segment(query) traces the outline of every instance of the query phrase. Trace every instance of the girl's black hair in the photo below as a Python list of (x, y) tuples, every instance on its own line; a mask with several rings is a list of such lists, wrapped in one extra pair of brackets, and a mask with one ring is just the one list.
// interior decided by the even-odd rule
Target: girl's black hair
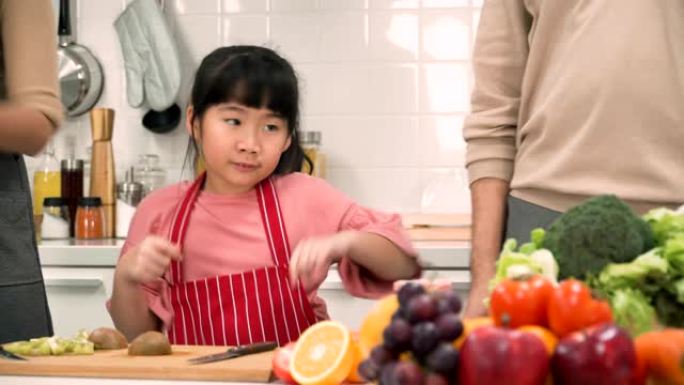
[[(199, 123), (207, 109), (214, 105), (227, 102), (236, 102), (252, 108), (267, 108), (283, 117), (287, 122), (292, 145), (282, 154), (273, 174), (282, 175), (301, 170), (303, 161), (308, 162), (310, 171), (313, 165), (302, 149), (297, 133), (299, 125), (299, 99), (298, 80), (290, 63), (272, 50), (264, 47), (244, 45), (217, 48), (203, 59), (196, 73), (190, 100), (193, 110), (192, 120), (198, 119)], [(199, 149), (192, 135), (188, 147), (188, 157), (192, 148), (199, 155)]]

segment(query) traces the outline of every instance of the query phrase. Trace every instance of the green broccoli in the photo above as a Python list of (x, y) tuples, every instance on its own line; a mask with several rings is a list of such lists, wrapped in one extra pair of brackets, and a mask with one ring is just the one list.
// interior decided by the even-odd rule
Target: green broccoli
[(623, 263), (631, 261), (654, 246), (654, 239), (650, 227), (623, 202), (613, 195), (603, 195), (588, 200), (564, 213), (552, 223), (544, 238), (544, 247), (552, 252), (559, 265), (561, 279), (572, 277), (583, 280), (589, 275), (598, 274), (608, 263)]

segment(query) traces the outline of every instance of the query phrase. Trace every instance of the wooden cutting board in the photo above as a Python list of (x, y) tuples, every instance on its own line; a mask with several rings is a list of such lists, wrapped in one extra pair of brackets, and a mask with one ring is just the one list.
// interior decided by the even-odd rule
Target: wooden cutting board
[(273, 351), (200, 365), (188, 365), (187, 360), (194, 357), (226, 351), (227, 347), (173, 345), (173, 355), (161, 356), (129, 356), (126, 349), (110, 351), (98, 351), (94, 355), (29, 357), (27, 361), (18, 361), (0, 358), (0, 374), (11, 375), (116, 378), (176, 380), (196, 380), (250, 382), (269, 382), (271, 375), (271, 363)]

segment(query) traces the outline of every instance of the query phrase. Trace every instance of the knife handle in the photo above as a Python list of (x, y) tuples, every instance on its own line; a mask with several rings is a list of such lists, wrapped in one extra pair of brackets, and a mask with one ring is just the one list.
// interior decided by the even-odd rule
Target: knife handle
[(278, 346), (276, 342), (260, 342), (262, 343), (257, 343), (249, 345), (242, 346), (236, 349), (236, 353), (238, 353), (241, 355), (245, 355), (259, 353), (268, 351), (273, 350)]

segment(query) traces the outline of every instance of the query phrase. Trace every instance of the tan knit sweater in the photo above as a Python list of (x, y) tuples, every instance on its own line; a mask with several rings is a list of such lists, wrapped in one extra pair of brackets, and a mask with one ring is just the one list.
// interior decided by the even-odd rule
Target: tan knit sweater
[(0, 0), (0, 100), (6, 100), (34, 108), (43, 113), (56, 128), (61, 122), (64, 115), (59, 97), (59, 90), (57, 82), (57, 58), (56, 53), (57, 35), (51, 1), (47, 0)]
[(555, 210), (565, 210), (589, 196), (606, 193), (615, 193), (641, 212), (653, 206), (684, 204), (684, 0), (485, 0), (474, 55), (475, 87), (472, 99), (472, 111), (463, 128), (467, 144), (467, 166), (471, 182), (487, 176), (510, 181), (512, 195)]

